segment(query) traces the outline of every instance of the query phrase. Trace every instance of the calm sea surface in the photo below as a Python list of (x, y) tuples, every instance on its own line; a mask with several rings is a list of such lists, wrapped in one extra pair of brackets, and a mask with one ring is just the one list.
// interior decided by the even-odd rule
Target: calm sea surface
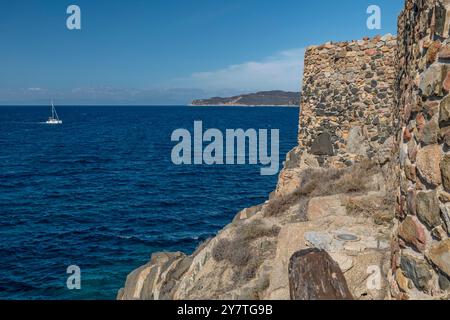
[[(204, 128), (280, 129), (280, 166), (285, 155), (296, 143), (298, 116), (298, 108), (157, 107), (58, 107), (57, 111), (64, 124), (59, 126), (43, 125), (50, 112), (48, 107), (0, 107), (0, 299), (114, 299), (118, 290), (124, 283), (127, 274), (135, 268), (148, 262), (151, 253), (157, 251), (183, 251), (190, 254), (200, 242), (216, 233), (241, 209), (264, 202), (276, 184), (277, 176), (260, 176), (259, 166), (243, 165), (213, 166), (202, 165), (176, 166), (171, 163), (171, 151), (175, 143), (170, 140), (173, 129), (185, 128), (192, 132), (194, 120), (202, 120)], [(66, 286), (68, 265), (78, 265), (81, 269), (81, 290), (68, 290)]]

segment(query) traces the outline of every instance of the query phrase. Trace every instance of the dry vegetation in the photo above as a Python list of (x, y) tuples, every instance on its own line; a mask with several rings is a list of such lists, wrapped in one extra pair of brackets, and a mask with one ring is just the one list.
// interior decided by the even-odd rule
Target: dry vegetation
[(370, 199), (366, 198), (348, 198), (345, 204), (348, 215), (369, 217), (373, 218), (374, 222), (379, 225), (387, 224), (391, 224), (394, 218), (395, 195), (393, 193), (389, 193), (384, 197), (375, 197)]
[(225, 260), (235, 267), (234, 281), (239, 282), (239, 281), (246, 282), (254, 278), (258, 269), (262, 262), (262, 257), (259, 250), (253, 250), (251, 245), (252, 241), (265, 237), (272, 238), (277, 236), (280, 230), (280, 228), (276, 226), (268, 227), (260, 220), (255, 220), (248, 223), (243, 223), (237, 226), (236, 235), (235, 239), (220, 239), (213, 249), (212, 252), (212, 257), (218, 262)]
[[(298, 205), (298, 214), (306, 220), (306, 213), (309, 200), (314, 197), (327, 196), (337, 194), (356, 194), (365, 192), (370, 184), (372, 176), (378, 172), (379, 168), (374, 162), (365, 161), (345, 169), (307, 169), (302, 174), (300, 187), (295, 192), (283, 197), (277, 197), (269, 201), (264, 210), (264, 216), (279, 216), (294, 205)], [(251, 222), (244, 221), (236, 225), (235, 238), (229, 239), (220, 239), (212, 249), (212, 257), (216, 262), (226, 261), (232, 265), (234, 270), (233, 280), (237, 283), (247, 282), (254, 278), (263, 260), (263, 252), (254, 248), (257, 239), (277, 237), (280, 227), (269, 227), (260, 218)], [(390, 199), (380, 199), (381, 205), (371, 208), (364, 207), (365, 203), (347, 202), (347, 208), (351, 214), (364, 214), (368, 215), (372, 212), (380, 224), (386, 222), (390, 219), (382, 214), (388, 212), (387, 208), (390, 204)]]
[(292, 193), (286, 196), (280, 196), (270, 201), (265, 209), (265, 216), (276, 216), (284, 213), (289, 208), (296, 204), (300, 204), (300, 209), (298, 213), (301, 219), (306, 220), (306, 211), (309, 200), (314, 197), (326, 196), (344, 193), (356, 193), (366, 191), (369, 180), (372, 175), (376, 173), (379, 169), (375, 162), (367, 160), (345, 169), (333, 169), (335, 168), (323, 169), (311, 168), (302, 172), (300, 187)]

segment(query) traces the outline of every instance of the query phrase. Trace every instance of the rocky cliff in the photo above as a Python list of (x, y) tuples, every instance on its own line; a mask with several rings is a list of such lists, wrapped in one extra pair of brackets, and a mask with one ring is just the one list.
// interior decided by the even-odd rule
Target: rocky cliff
[(349, 42), (332, 43), (311, 47), (306, 52), (298, 146), (288, 154), (276, 188), (265, 203), (239, 212), (233, 221), (213, 238), (205, 242), (190, 256), (180, 253), (155, 253), (148, 264), (132, 272), (127, 278), (125, 287), (118, 292), (118, 299), (409, 299), (447, 298), (450, 288), (450, 247), (449, 240), (450, 216), (449, 133), (450, 51), (448, 43), (450, 16), (450, 0), (407, 0), (399, 21), (398, 37), (386, 36)]

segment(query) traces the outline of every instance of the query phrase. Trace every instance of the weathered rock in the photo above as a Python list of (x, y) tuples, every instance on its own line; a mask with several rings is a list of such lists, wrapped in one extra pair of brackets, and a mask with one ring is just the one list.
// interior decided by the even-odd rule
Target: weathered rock
[(331, 137), (329, 133), (327, 132), (323, 132), (325, 133), (320, 134), (313, 143), (310, 150), (310, 153), (314, 155), (325, 155), (332, 156), (334, 155), (334, 151), (333, 146), (331, 142)]
[(450, 95), (441, 101), (440, 106), (439, 122), (448, 122), (450, 119)]
[(439, 59), (450, 59), (450, 45), (446, 44), (447, 45), (442, 46), (439, 52)]
[(297, 168), (300, 164), (302, 156), (302, 151), (297, 148), (292, 149), (294, 150), (289, 151), (287, 155), (286, 154), (286, 159), (284, 167), (284, 169), (293, 169)]
[(403, 292), (407, 292), (411, 289), (410, 286), (410, 280), (404, 276), (403, 271), (402, 273), (401, 269), (397, 269), (395, 273), (395, 278), (397, 282), (398, 286)]
[(435, 265), (444, 273), (448, 276), (450, 276), (450, 239), (446, 239), (446, 240), (440, 242), (432, 246), (428, 254), (428, 257), (433, 263)]
[(439, 285), (442, 290), (450, 291), (450, 279), (444, 275), (440, 274), (439, 277)]
[(407, 154), (410, 160), (410, 161), (415, 162), (417, 159), (417, 152), (418, 154), (417, 144), (414, 139), (411, 139), (407, 144)]
[(416, 200), (417, 194), (415, 190), (412, 189), (408, 191), (406, 201), (407, 199), (407, 205), (408, 213), (412, 215), (416, 215), (416, 206), (417, 208)]
[[(179, 252), (177, 253), (156, 253), (152, 255), (151, 261), (147, 264), (137, 269), (128, 275), (125, 286), (119, 293), (118, 297), (122, 300), (133, 300), (137, 299), (152, 300), (164, 300), (173, 298), (172, 290), (180, 278), (186, 271), (192, 262), (191, 258), (187, 257), (183, 254)], [(165, 274), (164, 278), (161, 274)]]
[(426, 56), (427, 63), (430, 64), (434, 62), (435, 61), (439, 51), (441, 47), (441, 43), (438, 41), (433, 41), (429, 48), (428, 49)]
[(436, 115), (432, 117), (432, 119), (425, 124), (423, 128), (420, 132), (420, 140), (424, 145), (435, 144), (438, 142), (440, 132), (439, 123), (439, 118), (437, 114)]
[(442, 174), (443, 184), (445, 189), (449, 191), (450, 191), (450, 155), (445, 155), (442, 160), (440, 164), (440, 169)]
[(439, 63), (434, 63), (421, 75), (419, 87), (421, 91), (423, 96), (427, 97), (432, 95), (441, 96), (443, 95), (443, 80), (447, 72), (447, 68), (445, 64)]
[(443, 137), (443, 141), (447, 148), (450, 148), (450, 126), (442, 128), (441, 129), (441, 136)]
[(444, 203), (446, 204), (441, 204), (440, 207), (442, 215), (442, 218), (443, 220), (448, 234), (450, 235), (450, 203)]
[(259, 205), (244, 209), (237, 214), (233, 220), (233, 222), (236, 222), (242, 220), (248, 219), (252, 217), (256, 214), (262, 210), (263, 205)]
[(437, 193), (436, 190), (426, 192), (418, 192), (416, 199), (416, 211), (419, 218), (426, 226), (431, 229), (440, 225), (441, 224), (440, 215), (439, 201), (437, 197)]
[(417, 157), (417, 168), (421, 176), (425, 181), (431, 185), (436, 186), (440, 185), (442, 181), (441, 176), (441, 172), (439, 166), (442, 157), (441, 153), (441, 149), (440, 145), (433, 145), (427, 146), (418, 150)]
[(438, 240), (439, 241), (443, 240), (447, 237), (447, 233), (443, 228), (442, 226), (437, 226), (439, 227), (434, 228), (431, 232), (432, 237)]
[(448, 5), (445, 0), (440, 3), (436, 3), (434, 7), (434, 29), (435, 33), (441, 37), (445, 37), (448, 36), (449, 30), (449, 22), (447, 21), (447, 17), (448, 17), (446, 5)]
[[(405, 169), (404, 169), (407, 179), (413, 182), (415, 182), (417, 177), (416, 172), (416, 166), (411, 164), (409, 161), (406, 163), (405, 164)], [(414, 209), (415, 211), (415, 208)]]
[(403, 254), (401, 258), (401, 267), (406, 277), (410, 279), (418, 289), (423, 290), (427, 290), (429, 287), (429, 282), (432, 278), (432, 274), (428, 265), (423, 259), (423, 261), (413, 257), (408, 254)]
[(338, 265), (329, 255), (326, 251), (315, 249), (306, 249), (296, 253), (291, 257), (289, 265), (289, 281), (290, 295), (292, 300), (352, 300), (353, 298), (350, 292), (346, 281)]
[(412, 136), (412, 135), (409, 129), (407, 128), (406, 127), (403, 131), (403, 138), (404, 142), (407, 142), (411, 140)]
[(321, 197), (317, 197), (310, 200), (308, 206), (307, 214), (308, 220), (313, 221), (329, 216), (340, 216), (346, 214), (346, 208), (343, 199), (341, 195), (332, 195), (334, 196)]
[(329, 251), (331, 249), (330, 247), (333, 240), (333, 236), (331, 234), (320, 232), (306, 232), (304, 236), (305, 239), (310, 246), (318, 249), (323, 250)]
[(425, 232), (424, 228), (420, 223), (417, 218), (412, 216), (408, 216), (399, 226), (399, 230), (398, 233), (401, 238), (407, 243), (413, 246), (419, 251), (423, 252), (425, 250), (426, 240)]
[(363, 135), (361, 127), (357, 126), (351, 128), (349, 134), (346, 148), (347, 152), (356, 154), (361, 155), (366, 155), (368, 147), (366, 143), (366, 140)]
[(450, 202), (450, 193), (447, 192), (443, 190), (442, 189), (439, 193), (438, 197), (441, 202), (445, 203)]

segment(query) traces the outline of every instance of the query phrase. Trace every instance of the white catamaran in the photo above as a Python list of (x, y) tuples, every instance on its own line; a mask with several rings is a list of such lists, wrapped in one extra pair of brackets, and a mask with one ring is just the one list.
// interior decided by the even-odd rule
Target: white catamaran
[(46, 122), (46, 124), (62, 124), (62, 122), (59, 118), (57, 114), (56, 110), (54, 106), (53, 101), (51, 102), (52, 106), (52, 113), (51, 118), (50, 116)]

